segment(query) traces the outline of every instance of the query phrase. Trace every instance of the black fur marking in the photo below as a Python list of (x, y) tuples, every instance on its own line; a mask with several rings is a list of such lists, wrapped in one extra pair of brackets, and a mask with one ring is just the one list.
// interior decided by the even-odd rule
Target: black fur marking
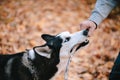
[[(34, 69), (35, 69), (36, 72), (35, 73), (31, 73), (31, 72), (28, 67), (27, 67), (22, 63), (22, 59), (24, 54), (29, 54), (25, 52), (17, 53), (19, 54), (9, 55), (0, 55), (0, 80), (48, 80), (52, 77), (54, 76), (57, 71), (58, 70), (56, 65), (60, 62), (59, 56), (59, 52), (61, 47), (62, 39), (59, 37), (55, 37), (53, 36), (51, 37), (47, 35), (42, 35), (42, 36), (46, 42), (46, 44), (42, 46), (38, 46), (33, 48), (33, 49), (35, 53), (35, 59), (33, 59), (33, 60), (29, 58), (28, 60), (31, 64), (29, 65)], [(51, 50), (51, 57), (49, 58), (44, 57), (38, 54), (35, 50), (35, 48), (41, 47), (45, 47), (43, 46), (48, 46)], [(11, 73), (9, 78), (8, 79), (6, 72), (5, 73), (5, 68), (7, 64), (7, 62), (11, 59), (14, 58), (11, 64), (11, 71), (10, 69)], [(37, 79), (35, 75), (35, 74), (37, 74)]]
[(79, 48), (86, 46), (89, 42), (90, 41), (86, 41), (82, 43), (76, 48), (76, 52)]
[[(85, 41), (85, 42), (78, 44), (80, 45), (76, 48), (75, 52), (76, 51), (82, 47), (86, 46), (89, 42), (90, 41)], [(73, 51), (74, 47), (70, 50), (70, 53)]]

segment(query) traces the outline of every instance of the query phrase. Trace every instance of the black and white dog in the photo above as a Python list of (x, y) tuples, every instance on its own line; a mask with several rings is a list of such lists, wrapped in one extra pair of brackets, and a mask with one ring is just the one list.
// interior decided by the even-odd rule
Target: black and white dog
[(46, 42), (45, 44), (41, 46), (37, 46), (30, 50), (26, 50), (26, 51), (11, 55), (0, 55), (0, 80), (53, 80), (56, 75), (56, 74), (60, 72), (62, 68), (61, 67), (65, 68), (67, 61), (68, 58), (71, 53), (73, 53), (73, 51), (77, 51), (80, 47), (87, 45), (89, 41), (87, 40), (88, 30), (85, 30), (71, 34), (68, 32), (63, 32), (55, 36), (46, 34), (44, 34), (41, 36)]

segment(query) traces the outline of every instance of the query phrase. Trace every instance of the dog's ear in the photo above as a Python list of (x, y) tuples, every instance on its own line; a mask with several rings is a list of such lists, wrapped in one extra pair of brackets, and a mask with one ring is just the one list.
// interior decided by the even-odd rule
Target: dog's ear
[(55, 37), (56, 36), (54, 36), (47, 34), (42, 34), (41, 37), (47, 42)]
[(38, 47), (34, 47), (34, 51), (38, 54), (44, 57), (49, 58), (50, 58), (51, 48), (50, 50), (48, 46), (36, 46)]

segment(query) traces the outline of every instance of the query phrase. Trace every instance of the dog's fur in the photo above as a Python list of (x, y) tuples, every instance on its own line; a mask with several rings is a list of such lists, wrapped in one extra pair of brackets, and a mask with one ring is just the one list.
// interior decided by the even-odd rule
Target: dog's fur
[(60, 72), (62, 68), (61, 67), (65, 68), (67, 62), (68, 56), (69, 58), (70, 53), (74, 53), (73, 50), (76, 46), (77, 47), (75, 51), (79, 49), (79, 48), (88, 44), (88, 41), (84, 41), (87, 39), (87, 30), (85, 30), (83, 31), (77, 32), (73, 34), (71, 34), (68, 32), (64, 32), (59, 34), (55, 36), (46, 34), (43, 34), (42, 37), (46, 42), (45, 44), (41, 46), (37, 46), (30, 50), (26, 50), (26, 51), (15, 54), (9, 55), (0, 55), (0, 80), (52, 80), (55, 76), (55, 74)]

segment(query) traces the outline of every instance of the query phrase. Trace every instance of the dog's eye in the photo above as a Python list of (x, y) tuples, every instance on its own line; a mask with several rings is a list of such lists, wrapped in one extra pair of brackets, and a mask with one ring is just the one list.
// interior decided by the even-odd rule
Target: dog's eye
[(68, 42), (70, 39), (70, 37), (66, 37), (65, 41), (63, 42)]

